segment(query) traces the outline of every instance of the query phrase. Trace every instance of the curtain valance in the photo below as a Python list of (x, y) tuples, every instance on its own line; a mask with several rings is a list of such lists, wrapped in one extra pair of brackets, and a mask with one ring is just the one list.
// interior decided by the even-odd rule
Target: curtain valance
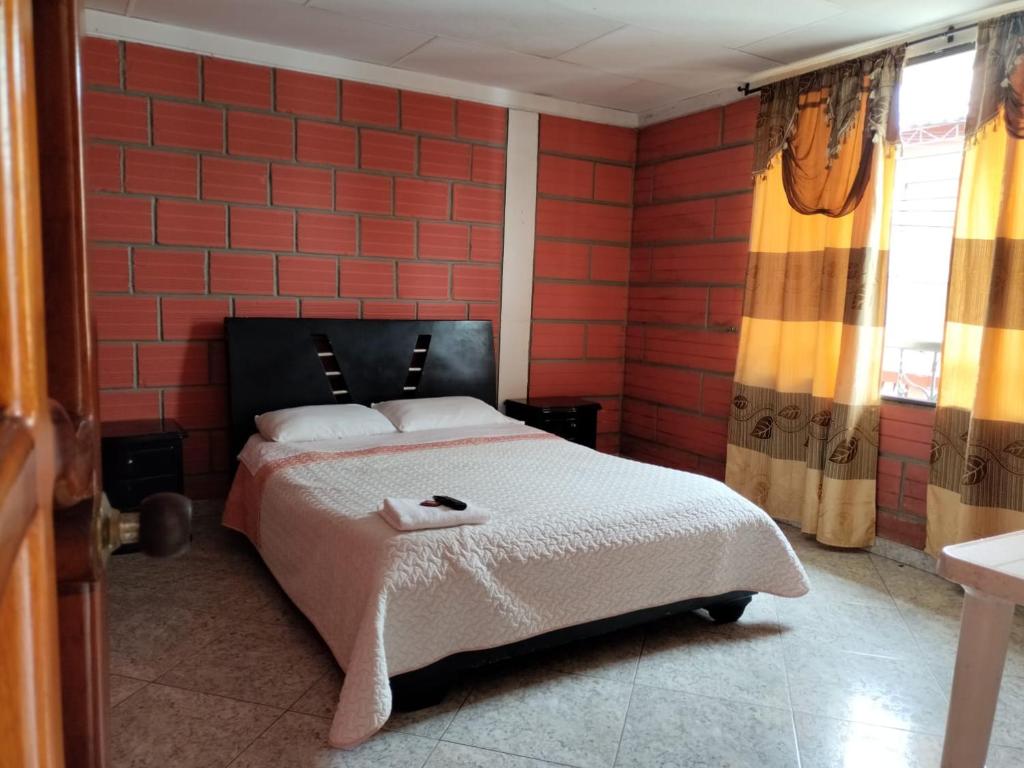
[(1024, 13), (1017, 13), (979, 24), (973, 83), (966, 130), (968, 137), (975, 136), (1004, 108), (1007, 131), (1015, 138), (1024, 138)]
[(763, 88), (755, 138), (754, 175), (763, 176), (781, 154), (784, 187), (792, 208), (802, 214), (847, 215), (857, 206), (867, 184), (875, 144), (882, 141), (892, 144), (899, 140), (895, 100), (905, 49), (901, 46), (768, 85)]

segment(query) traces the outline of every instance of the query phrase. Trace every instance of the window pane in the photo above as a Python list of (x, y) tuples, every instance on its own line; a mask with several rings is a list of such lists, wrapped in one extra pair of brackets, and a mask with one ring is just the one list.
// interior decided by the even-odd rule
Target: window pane
[(890, 251), (882, 395), (935, 402), (938, 386), (951, 246), (962, 158), (964, 128), (975, 52), (969, 51), (905, 67), (900, 95), (900, 125), (903, 148), (897, 160)]

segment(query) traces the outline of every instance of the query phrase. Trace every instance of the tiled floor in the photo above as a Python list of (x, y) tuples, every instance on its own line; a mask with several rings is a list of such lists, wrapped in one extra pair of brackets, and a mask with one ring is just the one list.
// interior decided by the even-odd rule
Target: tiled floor
[[(341, 678), (319, 638), (285, 598), (245, 541), (218, 527), (216, 514), (198, 515), (193, 551), (178, 559), (158, 561), (135, 555), (115, 557), (110, 568), (114, 766), (273, 768), (540, 768), (544, 766), (602, 767), (873, 768), (938, 766), (962, 598), (957, 589), (939, 578), (874, 555), (826, 550), (789, 531), (812, 580), (812, 594), (796, 601), (758, 595), (739, 624), (716, 626), (697, 613), (472, 676), (438, 708), (394, 717), (379, 735), (355, 751), (330, 750), (324, 742)], [(1024, 767), (1024, 617), (1018, 614), (989, 761), (990, 768)]]

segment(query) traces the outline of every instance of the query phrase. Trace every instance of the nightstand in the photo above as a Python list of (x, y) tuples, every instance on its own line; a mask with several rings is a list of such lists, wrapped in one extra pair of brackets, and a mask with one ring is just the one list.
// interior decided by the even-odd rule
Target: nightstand
[(523, 421), (529, 426), (544, 430), (576, 443), (592, 448), (596, 448), (597, 412), (602, 408), (599, 403), (578, 398), (564, 397), (505, 400), (505, 414), (511, 418)]
[(184, 492), (182, 442), (187, 433), (175, 421), (166, 419), (108, 422), (102, 423), (102, 462), (104, 490), (114, 508), (127, 510), (137, 506), (146, 496), (161, 491)]

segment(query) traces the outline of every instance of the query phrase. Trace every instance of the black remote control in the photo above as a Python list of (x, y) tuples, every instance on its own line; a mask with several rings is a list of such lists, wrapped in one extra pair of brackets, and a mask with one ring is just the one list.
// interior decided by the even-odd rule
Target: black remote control
[(439, 495), (434, 495), (432, 498), (439, 504), (457, 511), (465, 510), (468, 505), (462, 501), (449, 496)]

